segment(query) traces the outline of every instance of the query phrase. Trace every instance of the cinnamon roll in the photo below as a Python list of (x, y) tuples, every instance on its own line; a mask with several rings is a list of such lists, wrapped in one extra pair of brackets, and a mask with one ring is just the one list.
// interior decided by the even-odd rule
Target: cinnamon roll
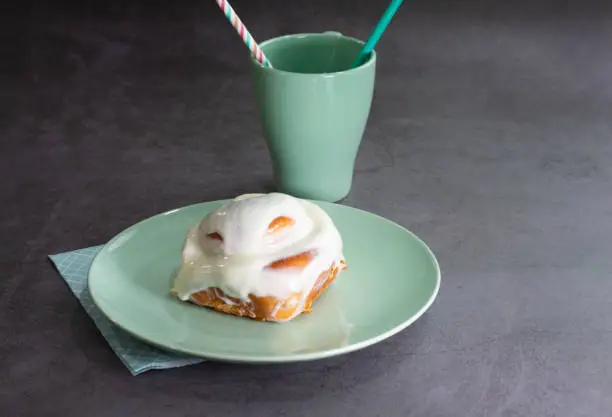
[(290, 320), (303, 313), (310, 312), (314, 302), (346, 267), (341, 236), (327, 213), (314, 203), (279, 193), (242, 195), (228, 202), (210, 213), (190, 229), (186, 237), (182, 253), (182, 264), (171, 291), (180, 299), (224, 313), (265, 321), (281, 322)]

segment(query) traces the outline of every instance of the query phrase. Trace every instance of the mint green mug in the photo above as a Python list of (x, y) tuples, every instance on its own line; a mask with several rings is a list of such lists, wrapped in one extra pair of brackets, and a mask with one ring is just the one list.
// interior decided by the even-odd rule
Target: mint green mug
[(255, 92), (265, 139), (269, 150), (278, 191), (298, 197), (335, 202), (347, 197), (352, 185), (355, 161), (369, 114), (374, 90), (376, 56), (373, 52), (366, 62), (351, 70), (351, 65), (364, 45), (362, 41), (334, 32), (317, 34), (299, 34), (279, 37), (263, 42), (260, 46), (274, 68), (268, 68), (252, 58)]

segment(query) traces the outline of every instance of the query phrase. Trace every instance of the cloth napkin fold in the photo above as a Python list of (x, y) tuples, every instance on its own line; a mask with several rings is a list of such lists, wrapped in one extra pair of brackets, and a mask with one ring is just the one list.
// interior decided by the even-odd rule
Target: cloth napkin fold
[(59, 273), (95, 324), (114, 352), (133, 375), (137, 375), (154, 369), (167, 369), (195, 364), (203, 361), (203, 359), (164, 351), (140, 341), (116, 326), (108, 320), (93, 302), (88, 290), (88, 273), (93, 260), (103, 246), (96, 246), (49, 256)]

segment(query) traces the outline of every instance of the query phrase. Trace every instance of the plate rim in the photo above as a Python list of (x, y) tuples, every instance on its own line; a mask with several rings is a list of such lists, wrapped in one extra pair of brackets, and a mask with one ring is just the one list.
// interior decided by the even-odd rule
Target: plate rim
[(105, 243), (93, 259), (87, 274), (87, 289), (93, 302), (106, 319), (125, 332), (143, 342), (168, 352), (196, 357), (211, 361), (237, 363), (268, 364), (302, 362), (329, 358), (358, 351), (381, 342), (390, 338), (409, 327), (426, 313), (437, 298), (441, 284), (441, 269), (436, 256), (429, 246), (417, 235), (402, 225), (378, 214), (359, 208), (342, 204), (316, 200), (307, 200), (316, 204), (335, 206), (358, 211), (366, 215), (373, 216), (402, 230), (410, 235), (425, 250), (433, 264), (435, 271), (435, 286), (426, 303), (411, 317), (392, 328), (373, 337), (354, 343), (339, 347), (312, 352), (278, 355), (254, 356), (246, 354), (204, 354), (200, 351), (166, 345), (156, 342), (134, 332), (112, 318), (96, 299), (91, 284), (91, 273), (99, 259), (118, 238), (132, 230), (159, 217), (169, 215), (192, 208), (205, 205), (224, 204), (232, 199), (220, 199), (190, 204), (155, 214), (143, 219), (120, 231)]

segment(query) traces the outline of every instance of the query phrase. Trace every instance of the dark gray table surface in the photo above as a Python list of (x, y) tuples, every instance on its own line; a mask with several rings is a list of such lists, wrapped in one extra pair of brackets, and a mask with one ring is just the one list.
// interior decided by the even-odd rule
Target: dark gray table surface
[[(442, 291), (429, 313), (409, 329), (383, 343), (356, 353), (318, 362), (278, 366), (241, 366), (210, 363), (130, 377), (45, 257), (49, 254), (99, 244), (140, 219), (186, 204), (272, 189), (272, 173), (253, 101), (246, 49), (211, 1), (185, 1), (165, 5), (112, 1), (80, 6), (16, 3), (2, 14), (0, 107), (0, 416), (329, 416), (588, 417), (609, 416), (612, 409), (612, 163), (612, 6), (594, 2), (529, 1), (512, 2), (408, 1), (381, 41), (375, 98), (357, 164), (353, 190), (345, 204), (369, 210), (401, 223), (422, 237), (438, 255), (443, 271)], [(383, 1), (234, 0), (234, 5), (258, 40), (293, 32), (336, 30), (364, 39), (383, 9)]]

